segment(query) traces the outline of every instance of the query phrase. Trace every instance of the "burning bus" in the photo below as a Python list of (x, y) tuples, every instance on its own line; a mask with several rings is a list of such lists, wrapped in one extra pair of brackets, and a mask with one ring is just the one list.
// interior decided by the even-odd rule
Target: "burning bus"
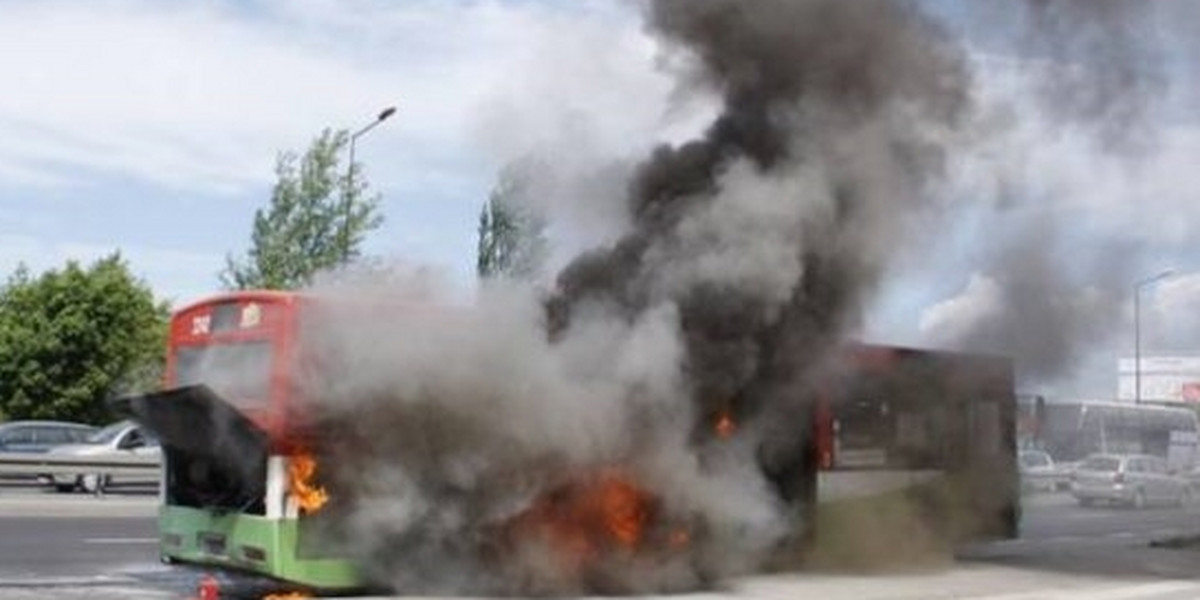
[[(335, 378), (336, 367), (306, 351), (305, 312), (320, 310), (317, 299), (299, 293), (235, 291), (182, 308), (171, 319), (165, 386), (162, 392), (116, 400), (116, 407), (154, 431), (164, 446), (164, 468), (159, 515), (160, 554), (167, 561), (246, 571), (317, 590), (345, 590), (380, 584), (380, 575), (365, 566), (339, 518), (356, 499), (338, 479), (359, 476), (362, 444), (384, 444), (376, 453), (401, 463), (429, 422), (373, 424), (396, 434), (387, 440), (357, 440), (354, 426), (322, 419), (303, 381), (316, 375)], [(801, 529), (778, 536), (817, 545), (838, 534), (836, 520), (828, 522), (830, 534), (822, 533), (821, 506), (840, 506), (902, 494), (925, 527), (951, 543), (1015, 535), (1017, 498), (1011, 367), (1005, 359), (854, 344), (838, 354), (846, 360), (812, 386), (803, 428), (787, 433), (787, 456), (771, 458), (761, 446), (748, 454), (797, 518), (786, 524)], [(525, 538), (537, 537), (547, 543), (556, 567), (589, 591), (629, 591), (628, 587), (608, 584), (612, 570), (659, 568), (684, 561), (691, 570), (706, 532), (704, 520), (676, 513), (634, 471), (615, 461), (584, 473), (569, 471), (558, 483), (523, 499), (523, 504), (483, 523), (478, 561), (502, 573), (506, 559), (520, 553)], [(738, 422), (738, 414), (702, 415), (694, 452), (699, 456), (748, 436), (754, 424)], [(403, 569), (420, 553), (400, 540), (388, 568)], [(496, 487), (516, 486), (521, 473), (509, 473)]]

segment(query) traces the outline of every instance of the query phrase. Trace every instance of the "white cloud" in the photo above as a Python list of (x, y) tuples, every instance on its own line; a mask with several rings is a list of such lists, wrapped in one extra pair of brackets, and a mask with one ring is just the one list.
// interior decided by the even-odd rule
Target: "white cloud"
[(224, 257), (218, 254), (125, 244), (93, 244), (50, 241), (22, 235), (0, 235), (0, 272), (11, 273), (22, 263), (35, 274), (50, 269), (59, 269), (69, 260), (75, 260), (84, 265), (119, 251), (129, 264), (131, 272), (148, 283), (159, 298), (175, 302), (187, 302), (213, 293), (216, 275), (224, 265)]
[(980, 323), (996, 317), (1003, 311), (1003, 298), (997, 282), (983, 275), (973, 273), (967, 285), (960, 294), (935, 304), (925, 309), (920, 316), (918, 327), (922, 337), (937, 345), (959, 340)]
[[(357, 143), (371, 186), (383, 193), (387, 221), (370, 242), (371, 251), (449, 266), (468, 277), (473, 260), (475, 216), (499, 163), (545, 143), (559, 154), (620, 155), (695, 128), (703, 107), (670, 104), (672, 81), (655, 66), (655, 47), (628, 3), (593, 0), (559, 3), (494, 0), (282, 0), (163, 3), (150, 0), (50, 0), (34, 3), (0, 3), (0, 137), (10, 142), (0, 146), (0, 202), (19, 197), (86, 199), (153, 194), (153, 201), (207, 202), (225, 196), (242, 204), (229, 209), (229, 222), (264, 202), (278, 150), (301, 150), (323, 126), (354, 129), (369, 122), (383, 106), (397, 105), (398, 114)], [(53, 267), (42, 253), (69, 258), (66, 240), (94, 238), (63, 209), (44, 204), (36, 211), (47, 220), (32, 232), (0, 217), (0, 234), (37, 235), (38, 243), (9, 243), (1, 252), (0, 269), (19, 261)], [(145, 222), (139, 214), (117, 240), (122, 248), (141, 247), (138, 231), (168, 231), (179, 224)], [(174, 289), (198, 289), (212, 285), (214, 268), (204, 259), (186, 264), (195, 283), (165, 284)], [(212, 233), (212, 246), (199, 251), (220, 257), (229, 251), (228, 226)]]
[(1147, 290), (1148, 310), (1144, 313), (1145, 323), (1145, 336), (1149, 345), (1172, 350), (1193, 353), (1200, 352), (1200, 273), (1181, 273), (1181, 274), (1161, 282), (1151, 290)]
[(271, 1), (251, 6), (236, 2), (180, 4), (135, 0), (54, 0), (36, 3), (7, 3), (0, 7), (0, 77), (6, 88), (0, 99), (0, 137), (21, 142), (0, 146), (0, 172), (26, 174), (20, 181), (77, 181), (98, 173), (221, 193), (269, 180), (276, 150), (302, 147), (323, 126), (357, 128), (386, 105), (399, 105), (399, 115), (369, 136), (371, 162), (379, 182), (390, 171), (411, 173), (428, 168), (430, 157), (469, 163), (540, 139), (569, 119), (597, 120), (596, 128), (621, 144), (643, 137), (663, 112), (667, 85), (653, 67), (653, 48), (628, 11), (600, 9), (601, 3), (582, 2), (564, 6), (540, 3), (443, 1), (385, 2)]

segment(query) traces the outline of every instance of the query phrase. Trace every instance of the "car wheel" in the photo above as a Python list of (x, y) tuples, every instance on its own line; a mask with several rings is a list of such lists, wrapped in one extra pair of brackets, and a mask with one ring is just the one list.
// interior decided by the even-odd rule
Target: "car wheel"
[(1138, 509), (1144, 509), (1146, 506), (1146, 498), (1143, 490), (1139, 489), (1135, 492), (1132, 502), (1133, 508)]
[(80, 477), (79, 487), (86, 493), (102, 493), (110, 482), (110, 477), (96, 474), (88, 474)]

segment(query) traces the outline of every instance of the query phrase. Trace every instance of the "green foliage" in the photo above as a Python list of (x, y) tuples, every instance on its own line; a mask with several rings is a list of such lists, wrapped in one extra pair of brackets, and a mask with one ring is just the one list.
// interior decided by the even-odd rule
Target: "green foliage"
[(520, 279), (532, 278), (540, 271), (548, 254), (544, 219), (529, 207), (529, 194), (533, 193), (532, 176), (534, 163), (518, 163), (502, 171), (495, 187), (481, 210), (478, 229), (477, 272), (481, 278), (505, 277)]
[(348, 262), (359, 255), (359, 248), (367, 232), (380, 227), (383, 218), (378, 212), (379, 196), (366, 197), (367, 183), (355, 162), (348, 173), (342, 174), (338, 158), (350, 140), (348, 132), (325, 129), (301, 158), (291, 153), (280, 154), (276, 166), (277, 181), (268, 208), (256, 210), (250, 248), (244, 260), (227, 257), (227, 266), (221, 277), (223, 284), (230, 289), (295, 289), (305, 286), (317, 272)]
[(0, 410), (10, 419), (46, 418), (102, 423), (111, 419), (104, 400), (114, 395), (150, 390), (158, 386), (162, 371), (169, 310), (165, 303), (157, 303), (150, 288), (132, 275), (119, 253), (97, 261), (85, 269), (72, 260), (62, 270), (51, 270), (33, 279), (23, 266), (14, 273), (0, 292)]

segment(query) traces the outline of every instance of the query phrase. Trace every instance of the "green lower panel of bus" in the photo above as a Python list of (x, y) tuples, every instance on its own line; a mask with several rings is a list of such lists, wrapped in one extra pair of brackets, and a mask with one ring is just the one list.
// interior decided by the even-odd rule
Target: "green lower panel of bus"
[(352, 562), (339, 558), (304, 556), (302, 550), (302, 523), (295, 519), (269, 519), (265, 517), (235, 513), (219, 513), (207, 510), (175, 506), (161, 506), (159, 512), (160, 548), (164, 557), (182, 562), (217, 566), (260, 574), (320, 590), (350, 590), (364, 588), (364, 582)]

